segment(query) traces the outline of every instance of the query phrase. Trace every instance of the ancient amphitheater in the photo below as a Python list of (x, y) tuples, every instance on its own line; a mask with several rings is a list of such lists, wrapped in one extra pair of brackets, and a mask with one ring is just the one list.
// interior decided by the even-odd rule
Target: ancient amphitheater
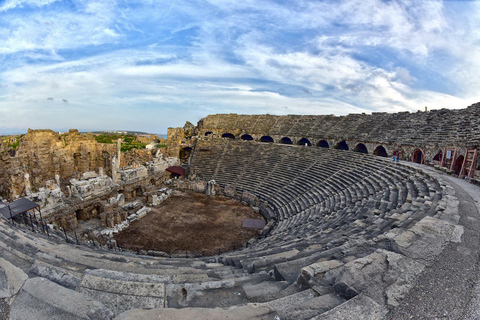
[[(122, 154), (120, 146), (99, 144), (91, 136), (72, 131), (62, 136), (49, 130), (31, 131), (22, 138), (16, 151), (4, 144), (0, 145), (0, 193), (7, 201), (25, 197), (39, 204), (48, 228), (38, 216), (27, 215), (30, 221), (12, 223), (8, 216), (0, 221), (0, 315), (12, 319), (413, 319), (480, 319), (480, 287), (477, 283), (480, 252), (479, 188), (480, 172), (475, 155), (480, 143), (480, 103), (464, 109), (392, 114), (382, 113), (335, 116), (212, 115), (200, 120), (197, 126), (188, 123), (182, 128), (169, 129), (166, 149), (155, 152), (139, 150)], [(149, 206), (160, 205), (173, 190), (187, 190), (210, 195), (223, 195), (247, 204), (262, 214), (267, 223), (260, 235), (235, 250), (208, 255), (184, 255), (144, 250), (136, 252), (115, 247), (115, 242), (102, 243), (76, 237), (75, 231), (80, 222), (97, 219), (102, 226), (104, 235), (128, 226), (128, 222), (148, 213)], [(182, 166), (186, 175), (173, 180), (166, 168)], [(140, 197), (150, 204), (137, 209), (131, 202)], [(391, 161), (394, 150), (399, 154), (400, 162)]]

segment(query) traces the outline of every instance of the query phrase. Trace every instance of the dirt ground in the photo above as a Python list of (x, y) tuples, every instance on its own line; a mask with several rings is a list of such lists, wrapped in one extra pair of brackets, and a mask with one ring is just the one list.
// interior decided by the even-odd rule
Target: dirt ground
[(125, 230), (114, 237), (118, 244), (132, 250), (140, 249), (161, 251), (172, 254), (186, 252), (193, 254), (215, 254), (219, 249), (223, 252), (232, 250), (234, 245), (238, 248), (245, 245), (248, 240), (259, 235), (261, 230), (242, 228), (242, 219), (264, 219), (261, 215), (248, 206), (239, 203), (226, 197), (212, 196), (190, 192), (183, 192), (175, 191), (173, 195), (158, 206), (153, 208), (145, 217), (133, 223)]

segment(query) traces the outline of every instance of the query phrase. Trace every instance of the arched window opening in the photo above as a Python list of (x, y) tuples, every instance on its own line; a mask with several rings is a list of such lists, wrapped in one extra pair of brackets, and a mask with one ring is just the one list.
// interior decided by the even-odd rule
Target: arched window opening
[(438, 151), (436, 155), (433, 157), (433, 161), (441, 161), (442, 159), (442, 153), (443, 155), (442, 151)]
[(253, 137), (251, 135), (245, 134), (241, 136), (241, 139), (245, 141), (252, 141), (253, 139)]
[(367, 147), (362, 143), (358, 143), (354, 150), (356, 152), (367, 154), (368, 154), (368, 152)]
[(458, 156), (454, 163), (454, 165), (452, 169), (455, 174), (460, 174), (461, 169), (464, 161), (464, 157), (465, 156), (461, 155), (459, 156)]
[(205, 132), (205, 136), (208, 136), (213, 134), (213, 132), (209, 131), (207, 132)]
[(318, 142), (317, 147), (325, 148), (329, 148), (329, 145), (327, 141), (326, 140), (322, 140)]
[(281, 144), (291, 144), (293, 143), (291, 139), (287, 137), (285, 137), (283, 138), (279, 141)]
[(377, 156), (383, 157), (387, 157), (388, 156), (387, 152), (383, 146), (380, 145), (376, 147), (373, 154)]
[(312, 145), (310, 141), (308, 139), (304, 138), (300, 139), (297, 143), (297, 145), (303, 145), (310, 146)]
[(413, 162), (421, 164), (425, 162), (424, 157), (423, 151), (419, 149), (416, 149), (413, 153), (412, 158), (412, 162)]
[(341, 150), (345, 150), (345, 151), (349, 150), (349, 148), (346, 142), (344, 140), (340, 142), (335, 146), (335, 149)]
[(274, 141), (272, 137), (268, 136), (262, 136), (260, 140), (260, 142), (271, 143), (275, 142)]
[(222, 133), (222, 138), (224, 138), (233, 139), (231, 140), (235, 139), (235, 136), (233, 134), (229, 133), (224, 133), (223, 135)]

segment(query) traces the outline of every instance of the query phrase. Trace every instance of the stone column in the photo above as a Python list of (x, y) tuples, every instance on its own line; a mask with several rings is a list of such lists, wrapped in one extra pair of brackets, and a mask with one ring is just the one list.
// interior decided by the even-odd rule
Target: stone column
[(117, 140), (117, 168), (115, 169), (119, 170), (120, 168), (121, 152), (121, 143), (122, 139), (120, 138), (118, 139)]
[(104, 171), (103, 167), (99, 167), (99, 176), (102, 177), (103, 177), (104, 173)]
[(116, 157), (112, 157), (112, 178), (114, 182), (117, 182), (117, 159)]

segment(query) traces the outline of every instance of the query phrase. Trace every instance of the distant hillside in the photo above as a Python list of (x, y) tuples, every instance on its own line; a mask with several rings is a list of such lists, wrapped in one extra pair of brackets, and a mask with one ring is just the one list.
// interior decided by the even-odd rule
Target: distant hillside
[[(130, 135), (150, 135), (151, 133), (137, 131), (119, 130), (111, 130), (107, 131), (91, 131), (91, 133), (96, 134), (113, 134)], [(86, 133), (88, 132), (83, 132)]]

